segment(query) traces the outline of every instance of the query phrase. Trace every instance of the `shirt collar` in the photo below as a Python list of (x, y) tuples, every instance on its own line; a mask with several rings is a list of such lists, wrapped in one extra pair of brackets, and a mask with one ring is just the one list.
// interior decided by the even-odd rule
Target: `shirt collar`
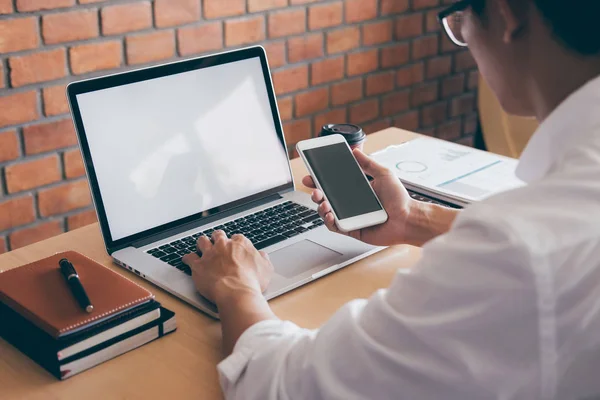
[(597, 108), (600, 103), (600, 76), (587, 83), (567, 98), (545, 119), (531, 138), (521, 156), (516, 173), (521, 180), (529, 183), (543, 178), (548, 172), (556, 160), (568, 149), (578, 142), (578, 138), (590, 133), (592, 127), (600, 123), (600, 114)]

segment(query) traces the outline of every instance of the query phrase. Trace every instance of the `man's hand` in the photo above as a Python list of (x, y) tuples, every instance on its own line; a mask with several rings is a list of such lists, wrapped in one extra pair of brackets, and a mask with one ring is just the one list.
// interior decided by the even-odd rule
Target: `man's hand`
[[(388, 220), (383, 224), (347, 233), (351, 237), (373, 245), (386, 246), (400, 244), (408, 244), (420, 246), (435, 237), (448, 231), (458, 212), (457, 210), (418, 201), (411, 198), (407, 191), (393, 172), (385, 167), (377, 163), (361, 151), (356, 149), (353, 153), (360, 166), (366, 174), (373, 177), (372, 186), (388, 215)], [(305, 186), (315, 189), (312, 194), (312, 200), (319, 205), (318, 210), (326, 225), (333, 232), (342, 233), (336, 226), (330, 203), (326, 201), (323, 192), (315, 188), (315, 184), (309, 175), (302, 179)]]
[(212, 234), (213, 242), (206, 236), (201, 236), (197, 243), (198, 250), (202, 253), (202, 258), (194, 253), (184, 256), (183, 261), (192, 269), (192, 276), (197, 289), (203, 296), (219, 305), (219, 300), (224, 296), (229, 296), (231, 292), (238, 292), (243, 291), (261, 294), (267, 288), (273, 273), (273, 267), (266, 253), (257, 251), (249, 240), (241, 235), (235, 235), (229, 240), (224, 232), (219, 230)]
[[(376, 162), (359, 150), (354, 150), (353, 154), (366, 174), (373, 177), (372, 186), (388, 215), (388, 220), (383, 224), (347, 233), (351, 237), (373, 245), (385, 246), (404, 243), (405, 239), (406, 225), (413, 199), (411, 199), (407, 191), (393, 172)], [(330, 203), (325, 200), (323, 192), (317, 189), (311, 177), (307, 176), (302, 180), (305, 186), (315, 189), (312, 194), (312, 200), (319, 205), (318, 211), (329, 230), (341, 233), (335, 223)]]

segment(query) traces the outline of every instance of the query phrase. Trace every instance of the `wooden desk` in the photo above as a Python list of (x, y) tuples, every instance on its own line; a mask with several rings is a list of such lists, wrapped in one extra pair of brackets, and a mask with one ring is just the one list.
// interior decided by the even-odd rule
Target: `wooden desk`
[[(76, 250), (123, 274), (150, 289), (162, 304), (176, 312), (178, 329), (175, 333), (94, 368), (63, 382), (57, 380), (27, 357), (0, 339), (0, 399), (134, 399), (163, 398), (188, 399), (222, 399), (215, 366), (222, 359), (219, 323), (151, 284), (113, 264), (105, 251), (98, 225), (94, 224), (0, 256), (1, 269), (16, 267), (65, 250)], [(411, 267), (420, 255), (420, 249), (403, 246), (388, 249), (271, 301), (271, 305), (278, 316), (308, 328), (315, 328), (324, 322), (341, 306), (352, 299), (369, 297), (376, 289), (387, 287), (398, 268)], [(399, 129), (391, 128), (369, 136), (364, 151), (370, 152), (411, 139), (417, 135)], [(305, 190), (299, 181), (307, 172), (300, 159), (294, 159), (292, 165), (297, 188)]]

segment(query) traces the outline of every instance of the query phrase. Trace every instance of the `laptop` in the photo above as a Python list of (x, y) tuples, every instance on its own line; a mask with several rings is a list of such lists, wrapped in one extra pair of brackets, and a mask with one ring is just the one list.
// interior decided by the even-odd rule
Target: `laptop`
[(216, 307), (196, 292), (189, 268), (181, 260), (185, 254), (195, 251), (197, 238), (222, 228), (228, 235), (239, 233), (246, 235), (256, 247), (268, 253), (276, 272), (264, 296), (271, 299), (343, 267), (382, 249), (327, 231), (308, 194), (295, 190), (285, 140), (265, 50), (259, 46), (219, 54), (176, 62), (72, 83), (67, 88), (69, 102), (106, 249), (116, 264), (136, 274), (214, 317), (219, 317)]

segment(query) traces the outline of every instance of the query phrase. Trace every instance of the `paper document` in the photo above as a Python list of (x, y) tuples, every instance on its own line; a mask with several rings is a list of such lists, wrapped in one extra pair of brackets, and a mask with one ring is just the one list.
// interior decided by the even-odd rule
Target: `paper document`
[(430, 193), (446, 195), (442, 197), (460, 201), (466, 204), (484, 199), (496, 193), (512, 189), (525, 184), (515, 176), (518, 160), (474, 149), (458, 144), (431, 138), (419, 138), (400, 145), (392, 146), (373, 154), (373, 158), (380, 163), (395, 171), (397, 175), (404, 183), (413, 188), (425, 189)]

